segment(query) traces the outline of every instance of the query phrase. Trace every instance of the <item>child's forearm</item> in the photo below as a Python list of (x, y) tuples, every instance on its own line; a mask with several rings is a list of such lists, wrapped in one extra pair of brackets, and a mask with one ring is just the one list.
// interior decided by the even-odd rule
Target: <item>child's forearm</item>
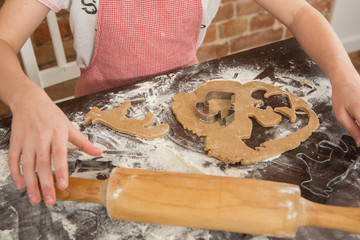
[(23, 93), (27, 92), (28, 93), (35, 89), (38, 93), (42, 89), (29, 79), (23, 71), (17, 57), (18, 53), (25, 42), (44, 19), (49, 11), (49, 8), (38, 1), (34, 0), (13, 0), (9, 1), (5, 1), (0, 12), (0, 87), (0, 99), (6, 103), (13, 110), (14, 107)]
[(293, 34), (307, 53), (321, 68), (329, 77), (333, 86), (339, 84), (339, 83), (344, 84), (346, 77), (346, 81), (353, 81), (352, 78), (358, 78), (357, 73), (350, 60), (342, 44), (329, 23), (320, 13), (304, 0), (294, 0), (290, 1), (286, 0), (254, 0), (263, 7), (284, 24)]
[[(318, 12), (309, 6), (302, 9), (296, 16), (292, 24), (288, 26), (290, 31), (291, 31), (307, 53), (322, 69), (329, 77), (333, 86), (339, 84), (346, 84), (346, 81), (353, 81), (353, 78), (358, 78), (358, 74), (351, 62), (345, 49), (334, 31), (326, 19)], [(349, 76), (346, 78), (343, 76)]]
[(30, 91), (38, 86), (30, 80), (23, 71), (20, 64), (15, 52), (6, 42), (0, 39), (0, 87), (0, 99), (8, 105), (12, 110), (16, 105), (18, 96), (21, 96), (21, 92), (26, 91)]

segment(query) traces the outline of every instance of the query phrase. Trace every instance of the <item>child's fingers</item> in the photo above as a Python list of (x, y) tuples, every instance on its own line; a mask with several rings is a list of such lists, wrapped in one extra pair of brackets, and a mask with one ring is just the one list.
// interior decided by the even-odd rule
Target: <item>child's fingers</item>
[(23, 177), (20, 170), (20, 168), (21, 146), (15, 141), (10, 141), (10, 146), (8, 156), (8, 164), (11, 175), (12, 178), (16, 186), (19, 190), (24, 188), (25, 186), (24, 178)]
[(360, 107), (355, 109), (354, 108), (355, 112), (352, 114), (354, 119), (351, 119), (354, 125), (351, 130), (351, 134), (355, 141), (357, 146), (360, 147), (360, 114)]
[(22, 169), (25, 182), (27, 189), (28, 195), (31, 203), (35, 205), (39, 203), (40, 201), (40, 195), (38, 185), (38, 181), (37, 177), (35, 173), (35, 152), (28, 148), (24, 148), (22, 155)]
[(342, 124), (347, 131), (353, 138), (355, 141), (357, 146), (360, 147), (360, 128), (358, 124), (359, 122), (360, 124), (360, 113), (355, 116), (355, 119), (348, 114), (346, 113), (342, 114), (338, 117), (338, 121)]
[(52, 156), (55, 169), (56, 182), (57, 186), (60, 190), (63, 190), (67, 188), (68, 184), (68, 169), (67, 148), (67, 134), (66, 136), (60, 135), (56, 135), (52, 143)]
[(91, 155), (96, 156), (100, 155), (102, 154), (102, 150), (94, 146), (87, 138), (87, 137), (80, 133), (80, 131), (75, 128), (71, 125), (70, 127), (69, 134), (69, 138), (68, 140), (72, 143), (77, 146), (85, 152)]
[(52, 172), (51, 165), (50, 146), (47, 144), (43, 144), (45, 145), (39, 145), (38, 148), (36, 156), (36, 165), (38, 174), (38, 178), (40, 182), (40, 185), (44, 201), (47, 206), (52, 206), (55, 202), (56, 200), (54, 186), (54, 181)]

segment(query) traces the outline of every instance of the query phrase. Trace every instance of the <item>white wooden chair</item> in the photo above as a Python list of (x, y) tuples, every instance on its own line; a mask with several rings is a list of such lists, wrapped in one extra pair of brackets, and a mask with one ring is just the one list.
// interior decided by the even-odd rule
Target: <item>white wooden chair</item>
[[(80, 71), (75, 61), (67, 62), (58, 24), (56, 14), (51, 10), (47, 16), (47, 20), (50, 32), (52, 42), (55, 54), (57, 65), (53, 67), (47, 68), (43, 70), (39, 70), (38, 64), (35, 55), (32, 43), (30, 37), (26, 42), (22, 48), (20, 52), (21, 57), (23, 62), (24, 70), (28, 77), (40, 86), (40, 87), (44, 88), (72, 79), (80, 77)], [(74, 97), (69, 97), (67, 98), (61, 99), (55, 102), (63, 101)]]

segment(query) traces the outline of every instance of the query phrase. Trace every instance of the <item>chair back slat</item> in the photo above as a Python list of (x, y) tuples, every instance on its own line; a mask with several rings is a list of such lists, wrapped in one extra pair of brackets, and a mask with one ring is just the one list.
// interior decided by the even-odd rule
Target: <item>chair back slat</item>
[(21, 49), (20, 54), (23, 62), (24, 70), (27, 75), (30, 79), (36, 83), (41, 87), (44, 88), (66, 81), (80, 77), (80, 71), (77, 66), (75, 61), (67, 62), (59, 27), (57, 20), (56, 14), (51, 10), (47, 16), (47, 20), (50, 32), (51, 39), (56, 59), (57, 66), (55, 66), (40, 70), (39, 69), (32, 43), (31, 38), (29, 38)]

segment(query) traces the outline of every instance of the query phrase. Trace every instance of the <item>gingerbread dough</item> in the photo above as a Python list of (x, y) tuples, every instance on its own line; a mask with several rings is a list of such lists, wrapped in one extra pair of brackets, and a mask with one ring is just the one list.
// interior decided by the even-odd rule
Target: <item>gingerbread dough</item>
[(128, 134), (133, 136), (137, 136), (146, 139), (150, 139), (159, 138), (164, 136), (168, 133), (169, 129), (169, 125), (165, 124), (161, 124), (153, 127), (149, 127), (153, 122), (154, 114), (150, 112), (147, 113), (144, 119), (140, 120), (136, 119), (130, 119), (125, 116), (125, 112), (129, 109), (131, 105), (129, 101), (125, 101), (120, 107), (113, 109), (101, 111), (98, 107), (93, 107), (90, 112), (87, 113), (85, 117), (85, 122), (92, 120), (92, 124), (99, 122), (117, 131)]
[[(205, 151), (208, 151), (208, 156), (213, 156), (227, 163), (236, 163), (240, 162), (245, 165), (250, 164), (276, 156), (286, 151), (296, 148), (301, 142), (306, 140), (319, 125), (319, 121), (315, 112), (311, 110), (310, 105), (300, 98), (295, 95), (268, 84), (258, 81), (254, 81), (244, 84), (233, 81), (211, 81), (198, 87), (194, 93), (180, 93), (175, 96), (171, 107), (177, 119), (185, 129), (187, 129), (199, 136), (205, 136)], [(206, 93), (210, 91), (222, 91), (235, 93), (235, 120), (227, 126), (221, 126), (219, 121), (212, 123), (206, 123), (197, 119), (195, 105), (198, 102), (204, 101)], [(249, 139), (252, 131), (252, 122), (250, 117), (255, 118), (258, 123), (265, 127), (275, 127), (282, 119), (282, 115), (288, 117), (291, 123), (296, 121), (296, 111), (302, 111), (308, 115), (308, 124), (300, 129), (283, 138), (270, 140), (262, 143), (254, 149), (247, 146), (242, 139)], [(261, 109), (257, 107), (262, 101), (252, 98), (252, 93), (259, 90), (265, 91), (265, 98), (278, 94), (286, 96), (289, 101), (290, 107), (277, 107), (273, 109), (269, 106), (265, 109)], [(219, 109), (225, 112), (231, 101), (213, 99), (210, 103), (210, 110), (209, 114), (213, 114)]]

